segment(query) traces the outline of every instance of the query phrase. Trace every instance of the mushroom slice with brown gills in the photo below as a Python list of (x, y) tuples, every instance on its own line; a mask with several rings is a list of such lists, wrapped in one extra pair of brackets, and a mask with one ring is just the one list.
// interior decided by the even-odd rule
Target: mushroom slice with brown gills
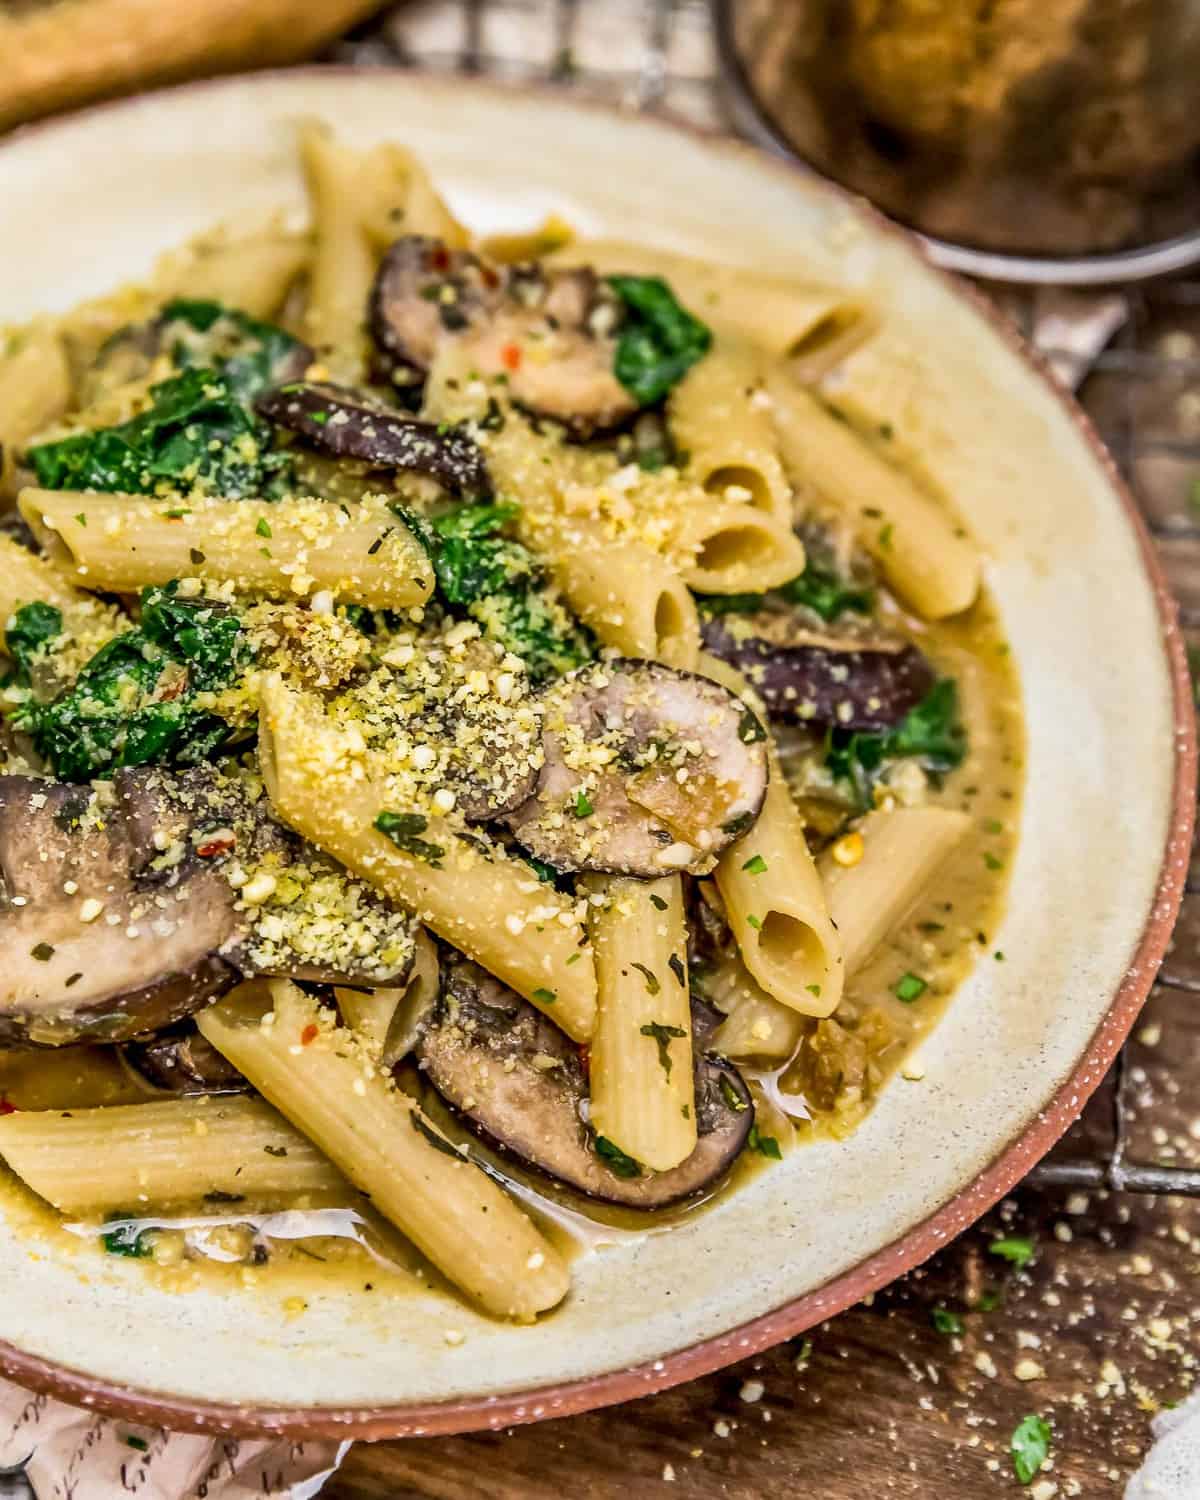
[(250, 1085), (243, 1075), (202, 1036), (191, 1021), (185, 1021), (145, 1041), (127, 1043), (120, 1049), (123, 1061), (139, 1081), (159, 1090), (177, 1095), (249, 1092)]
[(229, 988), (239, 976), (219, 954), (232, 928), (229, 886), (220, 875), (197, 864), (184, 871), (159, 904), (133, 873), (146, 854), (133, 844), (119, 801), (82, 788), (21, 776), (0, 777), (0, 936), (6, 959), (0, 979), (0, 1043), (55, 1046), (78, 1041), (118, 1041), (171, 1024)]
[(368, 321), (382, 358), (399, 384), (420, 381), (445, 343), (457, 343), (468, 367), (486, 378), (503, 378), (514, 403), (532, 413), (559, 421), (580, 438), (617, 427), (635, 416), (638, 405), (614, 375), (617, 337), (625, 311), (617, 295), (589, 268), (549, 269), (535, 263), (495, 268), (468, 251), (451, 251), (438, 240), (411, 235), (397, 241), (383, 258), (370, 297)]
[(490, 479), (480, 449), (465, 433), (401, 414), (368, 399), (353, 389), (331, 384), (299, 381), (284, 384), (262, 394), (256, 401), (257, 410), (271, 422), (296, 433), (323, 452), (378, 468), (428, 476), (456, 495), (469, 497), (490, 493)]
[(552, 1022), (478, 966), (463, 960), (445, 970), (440, 1001), (417, 1043), (416, 1058), (435, 1090), (482, 1135), (525, 1163), (595, 1199), (644, 1210), (663, 1208), (714, 1186), (745, 1146), (754, 1117), (753, 1100), (743, 1079), (729, 1063), (698, 1055), (696, 1066), (696, 1113), (699, 1138), (694, 1152), (677, 1167), (660, 1174), (642, 1170), (637, 1176), (619, 1176), (595, 1148), (595, 1138), (586, 1121), (588, 1078), (577, 1047)]
[(827, 626), (810, 624), (798, 611), (765, 609), (747, 615), (732, 614), (706, 619), (701, 630), (705, 649), (747, 675), (772, 717), (791, 722), (867, 731), (885, 730), (899, 723), (929, 692), (937, 678), (932, 665), (918, 648), (896, 634), (876, 629), (833, 632)]
[(229, 920), (220, 955), (241, 976), (287, 977), (315, 983), (360, 986), (398, 985), (406, 979), (415, 953), (416, 920), (411, 913), (389, 905), (374, 890), (274, 820), (267, 796), (254, 793), (240, 777), (203, 765), (176, 773), (150, 769), (119, 772), (115, 784), (137, 848), (148, 851), (146, 867), (134, 867), (145, 885), (174, 885), (199, 865), (218, 877)]
[(533, 855), (561, 871), (590, 871), (652, 878), (674, 871), (703, 872), (711, 868), (717, 856), (756, 820), (765, 795), (769, 771), (762, 724), (733, 693), (708, 679), (649, 661), (619, 658), (580, 669), (549, 686), (544, 695), (543, 745), (545, 758), (533, 795), (503, 821)]
[[(18, 775), (0, 777), (0, 946), (7, 960), (0, 978), (0, 1045), (56, 1046), (80, 1041), (119, 1042), (158, 1031), (189, 1015), (250, 973), (360, 984), (400, 983), (412, 961), (414, 922), (268, 818), (265, 804), (253, 806), (210, 768), (174, 773), (143, 768), (122, 771), (102, 791)], [(253, 892), (243, 866), (249, 864), (260, 884)]]

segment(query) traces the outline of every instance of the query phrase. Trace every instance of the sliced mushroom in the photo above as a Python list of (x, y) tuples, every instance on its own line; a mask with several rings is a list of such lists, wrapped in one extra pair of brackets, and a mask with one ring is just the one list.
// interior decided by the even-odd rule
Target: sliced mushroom
[(682, 869), (696, 874), (711, 868), (720, 852), (751, 826), (761, 809), (769, 774), (763, 726), (736, 696), (710, 680), (650, 661), (620, 659), (585, 667), (551, 685), (544, 694), (543, 764), (533, 796), (504, 820), (520, 842), (538, 858), (563, 871), (595, 871), (651, 878)]
[(893, 727), (930, 692), (937, 676), (921, 650), (898, 636), (879, 631), (854, 631), (843, 634), (812, 628), (798, 612), (765, 610), (746, 615), (729, 615), (705, 620), (702, 631), (705, 649), (746, 673), (772, 716), (790, 722), (873, 731)]
[(185, 1021), (148, 1041), (127, 1043), (121, 1050), (124, 1062), (139, 1079), (155, 1088), (178, 1095), (246, 1092), (251, 1087), (243, 1075), (201, 1035), (192, 1022)]
[(712, 1187), (727, 1171), (746, 1143), (755, 1114), (751, 1094), (738, 1072), (722, 1060), (697, 1056), (696, 1111), (699, 1141), (690, 1158), (669, 1172), (619, 1176), (595, 1150), (595, 1139), (586, 1122), (588, 1078), (578, 1049), (554, 1024), (480, 967), (462, 960), (445, 971), (441, 1000), (417, 1044), (416, 1057), (433, 1086), (476, 1130), (528, 1164), (591, 1197), (637, 1209), (660, 1209)]
[(453, 340), (469, 355), (468, 364), (486, 378), (504, 377), (514, 402), (532, 412), (561, 422), (582, 438), (617, 426), (635, 416), (637, 404), (614, 375), (616, 341), (624, 310), (615, 293), (589, 268), (550, 270), (537, 263), (495, 268), (468, 251), (451, 251), (438, 240), (411, 235), (397, 241), (383, 259), (371, 293), (369, 315), (371, 329), (382, 358), (400, 383), (422, 380), (443, 342)]
[(142, 858), (118, 804), (88, 790), (22, 776), (0, 777), (0, 928), (6, 960), (0, 979), (0, 1040), (5, 1044), (59, 1045), (82, 1040), (115, 1041), (162, 1028), (185, 1016), (235, 983), (238, 973), (218, 954), (230, 931), (228, 885), (217, 872), (193, 863), (168, 890), (144, 891), (130, 872)]
[(292, 382), (266, 392), (256, 400), (257, 410), (271, 422), (295, 432), (319, 448), (338, 457), (357, 460), (375, 467), (429, 476), (455, 494), (470, 496), (490, 493), (490, 478), (479, 447), (464, 433), (400, 414), (366, 399), (352, 389), (324, 383)]
[(209, 767), (174, 775), (160, 770), (122, 770), (113, 783), (85, 789), (19, 775), (0, 777), (0, 939), (8, 961), (0, 978), (0, 1044), (54, 1046), (79, 1041), (121, 1041), (158, 1031), (195, 1011), (248, 974), (272, 974), (350, 984), (396, 983), (405, 975), (413, 954), (413, 918), (386, 906), (375, 894), (295, 838)]

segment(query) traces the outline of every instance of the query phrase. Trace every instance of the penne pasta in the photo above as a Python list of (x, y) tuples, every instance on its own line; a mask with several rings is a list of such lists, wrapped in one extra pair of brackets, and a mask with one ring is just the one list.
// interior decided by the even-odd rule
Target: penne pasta
[(766, 387), (786, 469), (799, 490), (812, 492), (841, 511), (854, 526), (860, 540), (900, 598), (926, 619), (940, 619), (967, 609), (979, 593), (981, 566), (978, 552), (958, 522), (903, 473), (875, 454), (846, 424), (827, 410), (819, 399), (777, 368), (768, 372)]
[(133, 1104), (64, 1110), (20, 1110), (0, 1118), (0, 1155), (26, 1185), (65, 1214), (107, 1214), (133, 1211), (144, 1205), (157, 1207), (198, 1203), (210, 1194), (236, 1195), (256, 1203), (285, 1205), (316, 1196), (343, 1203), (354, 1201), (354, 1190), (332, 1163), (268, 1104), (253, 1096), (195, 1096)]
[(695, 601), (681, 577), (661, 555), (635, 542), (607, 544), (594, 526), (573, 518), (570, 524), (571, 542), (562, 541), (555, 551), (551, 572), (573, 610), (601, 641), (628, 656), (659, 660), (682, 669), (694, 669), (700, 646), (700, 628)]
[(706, 984), (706, 995), (725, 1017), (711, 1037), (712, 1050), (735, 1061), (748, 1059), (783, 1064), (793, 1057), (804, 1035), (805, 1021), (800, 1012), (775, 1000), (758, 984), (738, 955), (730, 955), (719, 962)]
[(694, 551), (695, 561), (682, 572), (688, 586), (699, 593), (726, 594), (762, 591), (788, 583), (805, 570), (805, 549), (789, 525), (749, 505), (715, 501), (695, 503), (681, 510), (675, 538), (681, 546)]
[[(771, 774), (762, 811), (751, 829), (720, 857), (715, 876), (743, 962), (751, 975), (769, 996), (804, 1015), (823, 1017), (833, 1013), (841, 997), (845, 974), (841, 938), (827, 906), (821, 882), (805, 836), (804, 822), (790, 794), (772, 746)], [(724, 663), (702, 653), (699, 670), (734, 691), (762, 715), (761, 707), (742, 677)]]
[(967, 834), (972, 820), (967, 814), (943, 807), (917, 807), (870, 811), (857, 827), (865, 849), (857, 863), (847, 866), (838, 862), (830, 851), (822, 855), (819, 866), (830, 910), (844, 948), (847, 975), (856, 972), (913, 908), (933, 875)]
[(375, 273), (375, 257), (360, 218), (358, 192), (361, 158), (355, 151), (335, 141), (323, 127), (311, 123), (301, 131), (299, 147), (314, 228), (315, 239), (310, 268), (304, 329), (319, 358), (338, 379), (357, 379), (366, 368), (367, 352), (364, 324), (367, 299)]
[(764, 406), (759, 358), (745, 345), (720, 340), (711, 352), (691, 368), (671, 393), (666, 410), (675, 447), (688, 454), (687, 474), (717, 499), (752, 505), (790, 529), (794, 520), (791, 487), (785, 475), (771, 418)]
[(692, 311), (718, 327), (752, 343), (774, 358), (796, 361), (797, 374), (813, 380), (871, 335), (877, 325), (877, 317), (867, 306), (841, 288), (825, 286), (700, 259), (668, 250), (602, 239), (576, 241), (550, 255), (551, 264), (588, 264), (605, 273), (654, 274), (666, 277)]
[(600, 879), (588, 883), (592, 894), (590, 929), (596, 956), (598, 1007), (595, 1029), (589, 1049), (591, 1123), (598, 1136), (653, 1171), (666, 1171), (679, 1165), (694, 1151), (697, 1140), (689, 994), (687, 980), (687, 938), (680, 876), (656, 880)]
[(71, 374), (62, 340), (52, 325), (42, 323), (17, 339), (14, 350), (0, 358), (0, 502), (12, 500), (18, 483), (18, 462), (20, 451), (30, 439), (59, 418), (67, 408), (72, 394)]
[(482, 1171), (435, 1130), (414, 1102), (347, 1042), (348, 1032), (334, 1026), (315, 1000), (287, 981), (244, 985), (197, 1018), (203, 1034), (372, 1201), (374, 1208), (399, 1228), (447, 1278), (490, 1314), (528, 1321), (559, 1303), (568, 1289), (568, 1271), (560, 1255), (516, 1204)]
[(578, 1041), (588, 1040), (594, 1027), (597, 991), (593, 960), (571, 903), (531, 876), (529, 868), (496, 848), (486, 852), (448, 834), (443, 858), (436, 864), (402, 851), (373, 825), (386, 806), (386, 786), (365, 757), (355, 755), (325, 720), (320, 702), (291, 691), (279, 678), (269, 678), (263, 688), (259, 751), (266, 788), (281, 819), (399, 904), (413, 910), (428, 927), (510, 985)]
[(434, 187), (428, 173), (408, 149), (389, 143), (383, 143), (363, 153), (360, 157), (355, 178), (356, 211), (368, 240), (376, 251), (382, 253), (401, 235), (423, 235), (439, 239), (453, 249), (465, 248), (469, 243), (469, 234), (454, 217)]
[(200, 240), (183, 257), (173, 257), (157, 269), (150, 287), (163, 302), (177, 296), (200, 300), (214, 300), (263, 320), (278, 315), (293, 285), (308, 268), (312, 252), (311, 235), (269, 227), (258, 234), (241, 237), (219, 236)]
[(422, 603), (433, 590), (433, 572), (426, 550), (396, 518), (382, 495), (351, 504), (304, 498), (273, 501), (191, 498), (185, 506), (162, 498), (27, 489), (20, 494), (20, 510), (63, 575), (87, 587), (124, 592), (182, 577), (206, 578), (277, 598), (302, 598), (327, 590), (339, 601), (380, 608), (403, 608)]

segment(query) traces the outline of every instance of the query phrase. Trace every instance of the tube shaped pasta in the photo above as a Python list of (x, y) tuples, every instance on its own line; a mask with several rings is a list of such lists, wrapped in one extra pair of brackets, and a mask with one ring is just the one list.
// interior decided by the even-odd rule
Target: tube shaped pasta
[(897, 595), (926, 619), (938, 619), (964, 611), (975, 601), (980, 585), (980, 558), (976, 548), (954, 518), (901, 471), (885, 462), (845, 423), (830, 413), (814, 395), (802, 388), (781, 369), (768, 371), (767, 388), (785, 466), (798, 489), (811, 489), (846, 515)]
[(65, 613), (86, 602), (86, 597), (71, 585), (56, 568), (9, 536), (0, 535), (0, 632), (16, 610), (26, 604), (39, 601), (54, 605)]
[(368, 359), (364, 325), (366, 304), (375, 271), (375, 258), (359, 215), (358, 189), (361, 155), (335, 141), (325, 127), (311, 122), (300, 133), (300, 157), (310, 203), (315, 239), (309, 277), (305, 332), (321, 357), (337, 377), (353, 380), (361, 375)]
[(589, 1052), (591, 1122), (598, 1135), (653, 1171), (665, 1171), (677, 1166), (693, 1152), (697, 1141), (689, 991), (687, 981), (687, 936), (680, 876), (648, 881), (621, 878), (590, 880), (587, 887), (603, 901), (590, 907), (590, 926), (596, 957), (599, 1010)]
[[(793, 800), (772, 745), (769, 749), (770, 778), (762, 810), (752, 828), (721, 855), (714, 874), (745, 968), (769, 996), (806, 1016), (825, 1017), (835, 1011), (843, 990), (845, 971), (840, 934), (828, 908), (824, 890), (805, 836), (803, 820)], [(764, 710), (744, 678), (725, 663), (702, 652), (698, 670), (742, 697), (765, 720)]]
[(725, 1018), (712, 1035), (712, 1050), (736, 1060), (753, 1059), (783, 1064), (793, 1057), (803, 1036), (805, 1022), (799, 1012), (775, 1000), (760, 987), (737, 955), (731, 955), (720, 962), (707, 981), (707, 995)]
[[(660, 660), (681, 669), (694, 669), (700, 646), (700, 627), (694, 599), (677, 571), (659, 554), (639, 543), (607, 543), (592, 524), (572, 518), (568, 526), (575, 541), (552, 552), (552, 574), (574, 611), (605, 645), (613, 646), (624, 655)], [(596, 532), (594, 545), (579, 545), (592, 531)]]
[(184, 256), (175, 256), (156, 271), (154, 287), (162, 296), (177, 295), (199, 300), (214, 299), (258, 318), (269, 319), (281, 309), (290, 289), (308, 265), (312, 250), (311, 236), (279, 228), (239, 238), (222, 237), (199, 242)]
[(28, 440), (56, 419), (67, 409), (72, 391), (70, 370), (62, 340), (53, 328), (41, 324), (23, 333), (13, 352), (0, 359), (0, 499), (9, 499), (15, 493), (18, 452)]
[(197, 1018), (204, 1036), (244, 1073), (262, 1094), (321, 1149), (423, 1253), (449, 1279), (489, 1313), (528, 1321), (560, 1302), (568, 1288), (568, 1271), (562, 1258), (519, 1207), (489, 1177), (434, 1130), (413, 1101), (350, 1044), (346, 1030), (335, 1026), (314, 1000), (288, 981), (243, 985)]
[(433, 590), (433, 571), (427, 554), (413, 535), (399, 523), (383, 497), (370, 497), (353, 504), (303, 498), (270, 501), (196, 498), (179, 507), (161, 498), (28, 489), (22, 491), (18, 505), (53, 561), (88, 588), (126, 592), (184, 576), (234, 582), (239, 589), (287, 599), (329, 589), (339, 601), (375, 607), (403, 608), (424, 602)]
[(793, 520), (792, 490), (784, 472), (771, 417), (757, 397), (761, 386), (759, 360), (747, 346), (719, 340), (713, 349), (687, 372), (670, 394), (666, 409), (675, 446), (689, 454), (687, 473), (715, 498), (746, 501), (790, 528)]
[(439, 239), (452, 249), (466, 248), (470, 238), (465, 228), (456, 220), (435, 188), (425, 168), (408, 149), (391, 143), (383, 143), (363, 153), (359, 161), (355, 188), (358, 216), (369, 241), (377, 252), (382, 253), (401, 235), (424, 235)]
[(917, 807), (872, 811), (857, 825), (865, 847), (861, 860), (851, 866), (842, 866), (828, 851), (820, 858), (819, 867), (831, 913), (841, 938), (848, 975), (862, 966), (883, 940), (912, 910), (932, 876), (968, 832), (971, 820), (966, 813), (939, 807)]
[(712, 501), (682, 507), (675, 538), (682, 547), (695, 549), (695, 560), (682, 574), (690, 587), (700, 593), (727, 594), (762, 591), (788, 583), (805, 570), (805, 549), (790, 525), (748, 504)]
[(593, 1031), (596, 1007), (596, 981), (592, 954), (569, 901), (534, 878), (525, 863), (510, 858), (498, 847), (486, 853), (447, 832), (445, 856), (434, 865), (402, 851), (373, 825), (386, 804), (386, 786), (369, 758), (355, 757), (325, 717), (321, 701), (293, 692), (275, 675), (263, 682), (259, 753), (266, 788), (280, 819), (399, 904), (414, 910), (428, 927), (522, 994), (577, 1041), (586, 1041)]
[(668, 280), (683, 304), (705, 321), (738, 335), (777, 358), (797, 361), (805, 379), (816, 378), (874, 331), (878, 321), (872, 311), (842, 289), (704, 260), (657, 248), (608, 240), (576, 241), (549, 258), (553, 264), (589, 264), (602, 273), (659, 274)]
[(0, 1119), (0, 1156), (33, 1191), (65, 1213), (107, 1213), (133, 1210), (142, 1205), (198, 1203), (206, 1194), (228, 1193), (256, 1201), (284, 1203), (319, 1193), (346, 1204), (354, 1199), (354, 1190), (328, 1159), (263, 1100), (244, 1096), (208, 1097), (204, 1095), (134, 1104), (64, 1110), (18, 1111)]

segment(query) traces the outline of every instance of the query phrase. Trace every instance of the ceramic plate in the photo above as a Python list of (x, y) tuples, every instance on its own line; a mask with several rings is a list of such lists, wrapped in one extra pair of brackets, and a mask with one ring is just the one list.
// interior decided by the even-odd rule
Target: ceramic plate
[[(589, 232), (637, 238), (736, 263), (842, 283), (882, 311), (873, 401), (957, 502), (988, 556), (987, 575), (1020, 667), (1028, 729), (1027, 788), (1008, 911), (996, 940), (1008, 962), (978, 965), (923, 1052), (923, 1082), (896, 1081), (851, 1140), (812, 1145), (675, 1231), (614, 1247), (579, 1264), (569, 1304), (535, 1328), (509, 1328), (416, 1296), (388, 1302), (348, 1289), (313, 1296), (302, 1317), (255, 1289), (170, 1295), (145, 1278), (139, 1265), (31, 1245), (0, 1222), (0, 1369), (26, 1384), (171, 1427), (383, 1436), (498, 1426), (623, 1399), (720, 1366), (835, 1313), (928, 1256), (1021, 1177), (1071, 1121), (1117, 1051), (1149, 987), (1176, 912), (1188, 849), (1194, 767), (1189, 691), (1171, 606), (1132, 504), (1080, 412), (1037, 371), (1013, 334), (960, 287), (928, 266), (910, 241), (820, 182), (739, 146), (543, 95), (411, 75), (308, 70), (199, 85), (90, 111), (13, 137), (0, 150), (0, 197), (7, 209), (0, 253), (0, 323), (71, 304), (141, 274), (159, 252), (222, 219), (259, 219), (275, 206), (302, 207), (292, 136), (299, 116), (322, 115), (354, 144), (397, 138), (420, 153), (461, 218), (484, 231), (528, 226), (554, 210)], [(443, 1338), (449, 1321), (467, 1335), (457, 1348)]]

